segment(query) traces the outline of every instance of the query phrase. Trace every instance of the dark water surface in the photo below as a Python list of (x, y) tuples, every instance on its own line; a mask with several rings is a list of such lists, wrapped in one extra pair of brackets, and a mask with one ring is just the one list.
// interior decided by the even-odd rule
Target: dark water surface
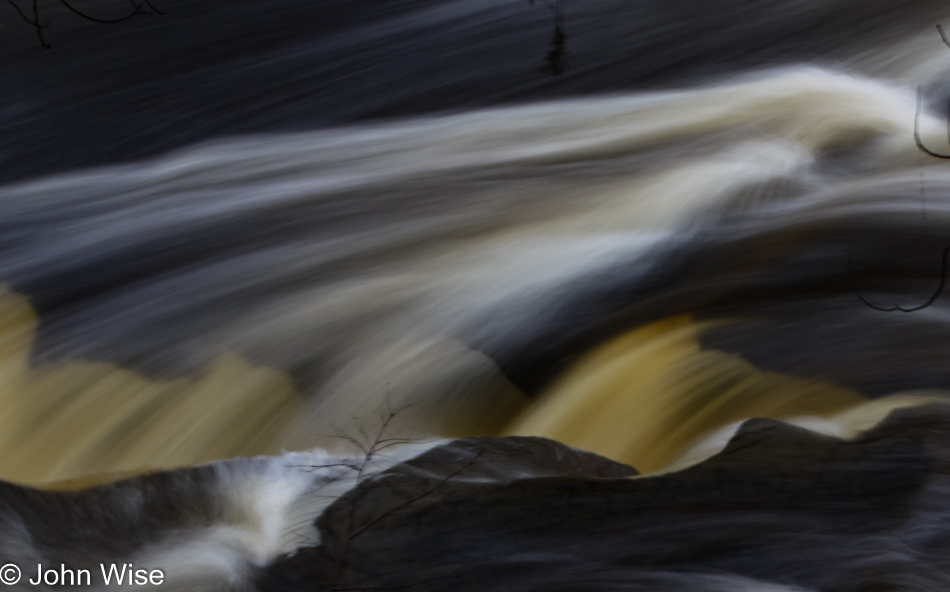
[[(164, 16), (139, 16), (117, 25), (103, 25), (82, 20), (54, 2), (40, 2), (42, 20), (51, 22), (44, 35), (54, 48), (42, 51), (34, 30), (7, 8), (0, 53), (0, 182), (28, 178), (54, 172), (136, 160), (202, 141), (240, 134), (293, 132), (363, 121), (561, 97), (712, 82), (725, 74), (789, 63), (858, 64), (865, 72), (891, 68), (909, 53), (894, 47), (909, 37), (930, 30), (942, 15), (943, 3), (931, 0), (895, 3), (881, 0), (824, 2), (728, 0), (714, 5), (687, 0), (648, 1), (594, 0), (566, 3), (565, 14), (570, 60), (569, 74), (557, 79), (539, 72), (552, 35), (553, 20), (547, 9), (516, 0), (408, 1), (185, 1), (168, 0), (154, 3)], [(128, 14), (126, 3), (97, 0), (76, 5), (101, 19)]]

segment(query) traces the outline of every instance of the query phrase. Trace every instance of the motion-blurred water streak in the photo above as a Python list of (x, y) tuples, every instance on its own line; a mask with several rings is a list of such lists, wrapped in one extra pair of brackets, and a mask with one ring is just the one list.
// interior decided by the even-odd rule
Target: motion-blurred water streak
[[(933, 28), (950, 10), (940, 2), (725, 2), (714, 11), (683, 0), (649, 3), (606, 0), (566, 4), (571, 66), (561, 79), (538, 73), (551, 25), (547, 11), (512, 1), (399, 1), (386, 6), (281, 0), (269, 4), (163, 3), (165, 15), (104, 29), (67, 21), (47, 31), (55, 48), (44, 53), (21, 22), (3, 23), (10, 40), (0, 56), (0, 259), (0, 480), (71, 490), (133, 474), (246, 456), (372, 441), (381, 421), (392, 420), (384, 437), (546, 436), (652, 473), (680, 469), (723, 448), (745, 419), (772, 417), (824, 435), (801, 436), (822, 450), (838, 437), (857, 441), (896, 407), (931, 405), (950, 389), (950, 295), (910, 314), (874, 309), (925, 304), (942, 282), (941, 254), (950, 242), (950, 168), (918, 150), (913, 134), (916, 115), (927, 147), (950, 151), (941, 105), (950, 93), (950, 51)], [(314, 493), (341, 457), (318, 452), (319, 476), (303, 477), (279, 460), (239, 461), (141, 478), (79, 495), (97, 509), (140, 490), (203, 491), (194, 511), (211, 525), (203, 557), (262, 567), (289, 550), (288, 521), (299, 521), (314, 546), (312, 522), (325, 506)], [(10, 529), (47, 520), (42, 508), (69, 507), (70, 496), (0, 485)], [(157, 535), (136, 552), (189, 566), (186, 549)], [(236, 501), (222, 501), (217, 471), (234, 472)], [(362, 471), (329, 497), (361, 490)], [(290, 489), (255, 490), (269, 475)], [(905, 425), (879, 428), (900, 444)], [(27, 544), (12, 534), (0, 549)], [(795, 443), (798, 430), (779, 427)]]

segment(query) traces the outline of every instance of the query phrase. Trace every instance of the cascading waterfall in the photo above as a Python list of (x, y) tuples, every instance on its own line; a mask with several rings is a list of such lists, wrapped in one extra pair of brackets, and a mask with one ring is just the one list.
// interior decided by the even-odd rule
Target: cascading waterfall
[[(785, 32), (771, 47), (748, 28), (710, 33), (653, 58), (670, 63), (668, 77), (651, 78), (650, 56), (638, 55), (624, 84), (607, 85), (616, 57), (582, 32), (602, 21), (591, 7), (566, 14), (567, 27), (581, 30), (563, 87), (545, 79), (503, 92), (515, 60), (444, 85), (464, 89), (471, 102), (432, 95), (432, 111), (405, 102), (430, 92), (419, 73), (409, 73), (405, 89), (357, 101), (348, 86), (327, 109), (337, 115), (287, 132), (299, 110), (248, 129), (196, 110), (195, 95), (182, 96), (182, 120), (129, 133), (134, 154), (108, 166), (100, 152), (121, 146), (114, 129), (88, 156), (7, 173), (0, 194), (0, 463), (3, 564), (97, 566), (103, 560), (161, 566), (173, 589), (295, 589), (306, 571), (292, 553), (338, 536), (356, 519), (316, 518), (337, 499), (354, 501), (382, 470), (393, 479), (428, 479), (443, 458), (493, 458), (497, 468), (482, 475), (464, 463), (444, 477), (462, 490), (486, 482), (562, 476), (566, 453), (587, 477), (631, 482), (687, 478), (739, 448), (750, 418), (782, 420), (777, 431), (809, 451), (862, 437), (910, 408), (942, 409), (950, 380), (950, 319), (945, 296), (914, 313), (878, 309), (924, 305), (945, 279), (941, 256), (950, 241), (950, 165), (924, 154), (915, 142), (950, 153), (940, 106), (950, 71), (950, 53), (933, 27), (944, 7), (917, 2), (900, 28), (883, 6), (787, 2), (755, 14), (764, 31)], [(293, 56), (367, 60), (386, 30), (397, 40), (424, 31), (435, 48), (454, 27), (468, 36), (500, 26), (495, 49), (519, 37), (505, 27), (509, 4), (410, 2), (349, 29), (231, 63), (209, 55), (209, 71), (238, 76), (243, 68), (286, 68)], [(776, 559), (774, 572), (744, 571), (727, 562), (682, 581), (655, 574), (611, 584), (658, 589), (840, 589), (795, 576)], [(536, 451), (537, 440), (449, 440), (475, 436), (542, 436), (637, 468), (641, 478), (568, 448)], [(869, 31), (808, 32), (825, 13), (846, 22), (851, 9)], [(12, 139), (21, 131), (14, 104), (0, 119)], [(199, 115), (222, 128), (205, 136), (186, 123)], [(312, 589), (352, 589), (342, 572)], [(623, 14), (647, 10), (604, 1), (596, 8)], [(249, 115), (267, 102), (253, 96), (234, 108)], [(756, 60), (742, 65), (732, 46), (743, 42)], [(602, 30), (613, 44), (625, 34), (616, 22)], [(366, 575), (373, 588), (404, 581)], [(702, 65), (702, 44), (722, 67)], [(10, 147), (11, 167), (30, 152)], [(120, 96), (116, 113), (136, 113)], [(97, 97), (88, 104), (90, 114), (108, 103)], [(427, 450), (433, 461), (404, 462)], [(649, 42), (673, 38), (660, 27)], [(538, 466), (514, 459), (520, 449)], [(14, 78), (0, 67), (0, 87)], [(132, 67), (123, 54), (115, 71)], [(34, 146), (53, 146), (39, 133)], [(831, 470), (814, 460), (815, 475)]]

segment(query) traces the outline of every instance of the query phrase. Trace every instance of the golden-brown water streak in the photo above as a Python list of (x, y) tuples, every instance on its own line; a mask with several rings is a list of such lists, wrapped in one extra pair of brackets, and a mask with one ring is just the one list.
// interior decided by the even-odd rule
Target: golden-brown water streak
[(302, 404), (289, 376), (277, 370), (258, 367), (235, 355), (221, 355), (200, 376), (158, 381), (108, 363), (77, 360), (59, 364), (30, 367), (29, 354), (35, 337), (37, 316), (24, 297), (8, 292), (0, 292), (0, 456), (0, 479), (33, 484), (68, 479), (95, 472), (130, 472), (188, 465), (237, 456), (280, 452), (274, 440)]
[(505, 434), (545, 436), (628, 463), (645, 472), (654, 471), (673, 461), (704, 435), (738, 420), (754, 417), (784, 418), (802, 415), (825, 415), (853, 407), (866, 400), (857, 392), (821, 382), (759, 370), (735, 354), (699, 348), (699, 333), (713, 324), (694, 321), (689, 314), (656, 321), (628, 332), (595, 349), (573, 365), (543, 396), (505, 429)]

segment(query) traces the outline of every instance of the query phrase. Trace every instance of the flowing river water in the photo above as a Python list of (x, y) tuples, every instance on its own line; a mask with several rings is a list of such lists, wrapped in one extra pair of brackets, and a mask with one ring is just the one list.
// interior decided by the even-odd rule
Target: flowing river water
[(47, 30), (54, 49), (40, 50), (33, 29), (10, 16), (11, 38), (0, 63), (0, 87), (9, 99), (0, 112), (0, 284), (0, 479), (59, 490), (158, 469), (317, 447), (345, 450), (347, 436), (372, 435), (397, 410), (388, 430), (402, 438), (527, 435), (551, 438), (651, 472), (722, 442), (746, 418), (785, 419), (841, 436), (871, 426), (891, 409), (943, 400), (950, 385), (950, 300), (944, 295), (915, 313), (874, 308), (920, 307), (943, 285), (942, 255), (950, 240), (950, 164), (921, 152), (913, 134), (935, 152), (950, 153), (943, 109), (950, 89), (950, 52), (936, 28), (950, 8), (938, 2), (725, 2), (716, 10), (689, 1), (567, 3), (565, 15), (571, 64), (560, 79), (538, 73), (553, 24), (546, 8), (513, 1), (413, 1), (378, 8), (283, 1), (269, 7), (168, 2), (164, 14), (106, 27), (61, 19)]

